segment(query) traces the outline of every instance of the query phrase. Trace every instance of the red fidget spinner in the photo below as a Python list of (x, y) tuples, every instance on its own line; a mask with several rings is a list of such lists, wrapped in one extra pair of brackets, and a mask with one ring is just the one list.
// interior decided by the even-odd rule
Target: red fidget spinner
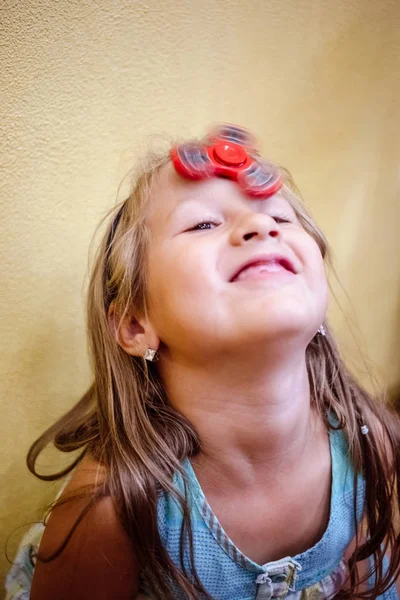
[(172, 148), (171, 153), (172, 162), (177, 172), (183, 177), (195, 180), (207, 179), (216, 176), (228, 178), (238, 182), (243, 191), (250, 196), (257, 198), (265, 198), (277, 192), (282, 186), (282, 182), (280, 172), (277, 166), (261, 158), (256, 154), (254, 137), (245, 129), (232, 125), (221, 125), (208, 137), (204, 143), (198, 142), (187, 142)]

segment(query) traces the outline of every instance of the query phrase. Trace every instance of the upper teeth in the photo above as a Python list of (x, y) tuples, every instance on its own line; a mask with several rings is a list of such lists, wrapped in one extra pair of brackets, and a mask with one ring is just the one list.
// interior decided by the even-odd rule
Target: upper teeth
[(250, 277), (256, 273), (269, 272), (277, 272), (285, 269), (280, 262), (276, 260), (272, 260), (270, 261), (258, 264), (254, 264), (244, 268), (239, 274), (236, 279), (239, 280), (244, 279)]

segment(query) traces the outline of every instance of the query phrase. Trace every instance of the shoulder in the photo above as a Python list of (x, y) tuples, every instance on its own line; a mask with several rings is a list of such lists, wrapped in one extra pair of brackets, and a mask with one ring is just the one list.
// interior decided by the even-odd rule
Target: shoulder
[[(111, 497), (105, 497), (98, 500), (83, 517), (60, 554), (48, 562), (37, 560), (31, 594), (31, 600), (70, 599), (78, 600), (103, 599), (114, 597), (122, 600), (134, 597), (138, 590), (139, 569), (132, 543), (120, 523)], [(80, 517), (89, 506), (90, 498), (86, 492), (91, 486), (103, 482), (105, 475), (104, 469), (94, 460), (85, 457), (77, 468), (63, 493), (50, 514), (40, 547), (39, 554), (45, 559), (58, 551), (70, 534)]]

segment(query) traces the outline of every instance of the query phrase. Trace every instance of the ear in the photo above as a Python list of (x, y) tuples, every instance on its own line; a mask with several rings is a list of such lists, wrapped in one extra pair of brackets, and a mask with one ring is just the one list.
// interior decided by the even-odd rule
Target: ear
[(137, 319), (132, 315), (127, 314), (122, 320), (117, 317), (113, 304), (109, 310), (108, 319), (111, 330), (115, 336), (117, 342), (126, 353), (132, 356), (143, 356), (148, 348), (158, 350), (160, 344), (160, 340), (150, 322), (147, 318)]

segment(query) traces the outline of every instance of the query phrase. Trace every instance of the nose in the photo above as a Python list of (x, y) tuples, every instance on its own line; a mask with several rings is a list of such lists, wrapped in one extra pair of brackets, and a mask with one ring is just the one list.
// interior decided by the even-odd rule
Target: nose
[(261, 241), (270, 238), (277, 238), (280, 233), (278, 225), (273, 218), (266, 214), (254, 213), (249, 213), (241, 219), (233, 230), (231, 236), (231, 241), (232, 245), (237, 246), (252, 239), (258, 239)]

